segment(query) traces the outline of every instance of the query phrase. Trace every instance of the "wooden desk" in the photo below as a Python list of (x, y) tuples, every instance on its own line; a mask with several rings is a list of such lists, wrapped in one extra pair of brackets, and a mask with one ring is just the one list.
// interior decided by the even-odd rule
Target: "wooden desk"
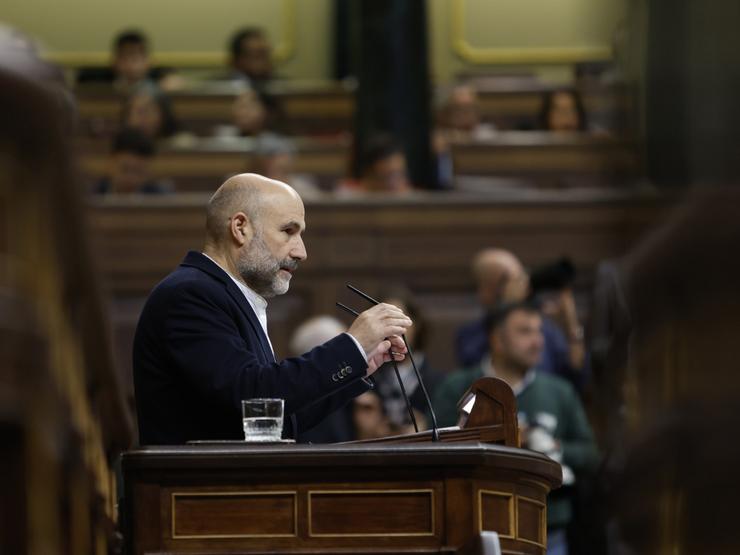
[[(527, 132), (502, 132), (493, 140), (457, 142), (452, 145), (453, 164), (456, 176), (515, 176), (545, 182), (571, 177), (603, 182), (635, 174), (638, 168), (637, 152), (634, 145), (625, 141), (579, 134), (567, 137), (559, 137), (549, 133)], [(203, 139), (186, 148), (169, 148), (161, 150), (152, 162), (152, 172), (159, 179), (173, 179), (179, 192), (214, 191), (227, 176), (253, 169), (253, 142), (249, 139), (222, 141)], [(345, 140), (318, 140), (303, 138), (295, 140), (294, 173), (310, 175), (325, 186), (331, 187), (347, 174), (350, 155), (350, 143)], [(108, 154), (103, 151), (83, 149), (81, 164), (83, 171), (92, 182), (105, 174)]]
[[(333, 82), (309, 86), (281, 86), (275, 93), (284, 113), (288, 132), (292, 134), (333, 134), (351, 131), (353, 127), (354, 105), (354, 91)], [(479, 90), (481, 120), (493, 123), (501, 129), (514, 129), (523, 124), (530, 126), (534, 124), (542, 102), (543, 95), (552, 86), (536, 83), (529, 85), (519, 85), (512, 87), (484, 87)], [(234, 90), (210, 87), (202, 90), (176, 92), (171, 95), (174, 112), (184, 127), (193, 132), (206, 135), (211, 133), (214, 126), (232, 121), (232, 106), (235, 96)], [(79, 100), (79, 113), (84, 133), (103, 129), (109, 131), (115, 127), (120, 118), (121, 96), (109, 91), (81, 88), (75, 92)], [(625, 93), (617, 90), (605, 88), (592, 88), (582, 92), (585, 108), (591, 118), (596, 120), (625, 113)]]
[[(226, 178), (236, 173), (253, 171), (255, 167), (253, 156), (253, 141), (249, 139), (236, 139), (229, 141), (216, 141), (203, 139), (188, 148), (173, 148), (161, 150), (152, 162), (151, 172), (156, 178), (173, 180), (179, 192), (214, 192)], [(294, 156), (294, 172), (298, 174), (308, 174), (319, 182), (328, 186), (336, 185), (336, 181), (347, 174), (350, 147), (348, 141), (325, 141), (306, 139), (299, 139), (294, 142), (297, 150)], [(96, 181), (105, 175), (108, 155), (105, 151), (90, 151), (82, 153), (80, 161), (82, 171), (91, 182)]]
[(125, 485), (126, 535), (130, 553), (184, 553), (215, 554), (234, 553), (456, 553), (487, 529), (499, 533), (504, 554), (545, 554), (546, 528), (545, 502), (548, 491), (561, 485), (560, 465), (542, 455), (521, 449), (480, 443), (406, 445), (282, 445), (262, 446), (239, 444), (144, 448), (124, 454), (122, 463)]
[[(485, 121), (495, 123), (499, 129), (517, 129), (524, 125), (536, 128), (537, 120), (544, 96), (548, 91), (553, 90), (553, 86), (534, 81), (530, 83), (513, 83), (509, 85), (479, 85), (478, 92), (481, 118)], [(608, 120), (623, 118), (628, 110), (627, 95), (625, 91), (618, 88), (596, 87), (588, 87), (580, 90), (585, 110), (590, 121)]]
[[(284, 89), (275, 94), (285, 119), (288, 133), (297, 135), (316, 134), (322, 135), (341, 133), (350, 129), (354, 112), (354, 94), (339, 85), (328, 84), (311, 88)], [(237, 94), (230, 86), (210, 89), (176, 92), (171, 94), (172, 108), (178, 120), (185, 129), (201, 135), (210, 135), (216, 125), (229, 124), (233, 118), (232, 107)], [(109, 132), (117, 126), (124, 97), (108, 90), (82, 88), (76, 92), (79, 103), (79, 113), (83, 133), (102, 131)]]
[(562, 136), (556, 134), (530, 131), (524, 132), (509, 131), (500, 133), (492, 140), (456, 142), (452, 146), (454, 170), (456, 175), (547, 177), (564, 176), (623, 177), (627, 175), (635, 175), (639, 168), (637, 146), (627, 141), (587, 134), (577, 134)]

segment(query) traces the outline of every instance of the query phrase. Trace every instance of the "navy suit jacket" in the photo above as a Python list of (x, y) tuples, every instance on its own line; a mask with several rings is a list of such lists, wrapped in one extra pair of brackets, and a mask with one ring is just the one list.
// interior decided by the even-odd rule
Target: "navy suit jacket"
[(285, 400), (285, 436), (292, 437), (312, 427), (355, 396), (371, 388), (371, 383), (364, 379), (367, 363), (352, 339), (345, 333), (301, 356), (276, 362), (265, 334), (250, 304), (228, 274), (201, 253), (190, 251), (178, 268), (155, 287), (144, 307), (136, 329), (133, 352), (134, 381), (140, 444), (180, 444), (195, 440), (242, 439), (241, 400), (251, 398), (281, 398)]

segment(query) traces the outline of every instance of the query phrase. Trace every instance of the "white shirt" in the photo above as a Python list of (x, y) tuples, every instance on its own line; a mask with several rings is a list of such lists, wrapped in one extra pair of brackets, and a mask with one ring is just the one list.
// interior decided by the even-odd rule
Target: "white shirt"
[[(241, 281), (235, 278), (232, 274), (222, 267), (212, 258), (206, 254), (202, 253), (205, 256), (225, 272), (232, 280), (243, 294), (254, 311), (260, 323), (274, 356), (274, 350), (271, 343), (267, 329), (267, 313), (266, 315), (267, 302), (264, 298)], [(357, 339), (350, 334), (345, 332), (353, 341), (367, 363), (368, 360), (367, 355)]]

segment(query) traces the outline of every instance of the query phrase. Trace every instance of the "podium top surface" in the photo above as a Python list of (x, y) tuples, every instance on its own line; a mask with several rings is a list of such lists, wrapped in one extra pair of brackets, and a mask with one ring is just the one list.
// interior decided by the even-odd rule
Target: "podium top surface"
[(478, 442), (462, 443), (386, 444), (338, 444), (316, 445), (294, 444), (269, 444), (263, 445), (236, 441), (170, 446), (148, 446), (125, 452), (122, 456), (123, 472), (131, 472), (167, 469), (174, 470), (261, 469), (323, 467), (370, 467), (389, 466), (458, 468), (493, 467), (503, 470), (513, 470), (534, 474), (549, 481), (552, 487), (559, 487), (562, 475), (560, 465), (544, 455), (528, 450)]

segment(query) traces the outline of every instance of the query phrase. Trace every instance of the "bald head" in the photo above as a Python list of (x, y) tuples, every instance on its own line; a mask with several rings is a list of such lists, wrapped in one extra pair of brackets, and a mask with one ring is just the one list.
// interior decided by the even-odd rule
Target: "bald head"
[(236, 175), (226, 180), (213, 195), (209, 201), (206, 210), (206, 220), (207, 242), (213, 244), (220, 244), (229, 234), (231, 217), (240, 211), (245, 214), (253, 226), (259, 225), (260, 216), (265, 207), (272, 207), (275, 202), (280, 206), (281, 201), (296, 201), (301, 202), (297, 193), (287, 184), (256, 174), (245, 173)]
[(302, 237), (305, 226), (305, 210), (299, 195), (290, 187), (284, 183), (253, 174), (240, 174), (229, 179), (218, 189), (208, 203), (206, 220), (207, 234), (204, 252), (231, 275), (246, 284), (254, 291), (266, 298), (286, 293), (293, 273), (307, 256)]
[(472, 267), (473, 273), (478, 285), (478, 291), (481, 302), (485, 305), (491, 307), (503, 300), (509, 302), (523, 300), (528, 291), (528, 276), (523, 266), (517, 257), (510, 252), (502, 249), (490, 248), (479, 252), (474, 259)]

